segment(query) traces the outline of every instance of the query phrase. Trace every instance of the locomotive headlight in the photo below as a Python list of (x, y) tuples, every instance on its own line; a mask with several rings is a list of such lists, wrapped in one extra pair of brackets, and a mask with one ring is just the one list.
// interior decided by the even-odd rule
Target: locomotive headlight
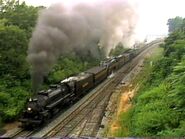
[(29, 107), (26, 109), (29, 111), (33, 110)]

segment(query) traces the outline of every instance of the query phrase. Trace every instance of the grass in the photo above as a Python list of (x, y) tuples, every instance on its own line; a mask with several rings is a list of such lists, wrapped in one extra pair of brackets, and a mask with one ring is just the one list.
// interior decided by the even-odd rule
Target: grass
[[(145, 58), (143, 68), (140, 73), (136, 76), (133, 82), (133, 84), (134, 86), (139, 85), (140, 88), (139, 89), (136, 93), (133, 102), (135, 102), (135, 99), (140, 93), (140, 91), (144, 89), (145, 85), (144, 83), (148, 77), (149, 77), (152, 70), (152, 67), (155, 62), (163, 56), (163, 48), (159, 47), (155, 47), (157, 48), (154, 48), (147, 58)], [(131, 132), (130, 130), (129, 132), (129, 127), (131, 127), (132, 122), (130, 118), (130, 116), (131, 118), (134, 110), (134, 107), (135, 103), (134, 103), (132, 107), (126, 112), (122, 112), (119, 116), (118, 119), (119, 117), (118, 121), (120, 125), (120, 128), (112, 135), (110, 136), (116, 137), (120, 137), (133, 136)]]

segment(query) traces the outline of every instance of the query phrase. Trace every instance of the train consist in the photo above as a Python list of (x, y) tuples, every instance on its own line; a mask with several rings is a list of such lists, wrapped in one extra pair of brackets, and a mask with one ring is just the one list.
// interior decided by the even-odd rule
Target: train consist
[(28, 127), (39, 126), (44, 123), (54, 115), (65, 106), (68, 105), (72, 104), (76, 101), (83, 97), (86, 94), (92, 89), (103, 81), (112, 73), (119, 69), (125, 64), (132, 59), (141, 52), (144, 47), (142, 49), (132, 50), (131, 49), (116, 57), (110, 58), (105, 60), (101, 62), (99, 66), (94, 67), (77, 75), (77, 76), (70, 77), (66, 79), (61, 81), (60, 83), (55, 85), (51, 85), (49, 89), (45, 91), (41, 91), (37, 93), (37, 95), (32, 98), (31, 97), (27, 103), (26, 108), (26, 109), (23, 113), (20, 119), (21, 122), (23, 127)]

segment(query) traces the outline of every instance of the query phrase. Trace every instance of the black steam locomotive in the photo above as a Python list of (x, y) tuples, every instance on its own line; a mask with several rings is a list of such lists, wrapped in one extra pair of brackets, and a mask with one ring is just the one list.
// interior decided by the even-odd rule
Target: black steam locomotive
[(125, 52), (121, 55), (116, 57), (107, 59), (101, 62), (100, 66), (94, 67), (84, 72), (72, 77), (66, 79), (60, 82), (59, 84), (55, 85), (51, 85), (49, 90), (45, 91), (42, 91), (38, 92), (36, 96), (32, 98), (30, 98), (27, 104), (27, 109), (24, 111), (20, 120), (22, 124), (23, 127), (34, 126), (38, 126), (44, 123), (60, 110), (63, 106), (68, 105), (75, 102), (75, 101), (79, 99), (86, 94), (87, 94), (88, 91), (96, 86), (101, 82), (107, 78), (112, 72), (114, 72), (120, 68), (134, 57), (142, 50), (140, 49), (137, 50), (129, 50)]

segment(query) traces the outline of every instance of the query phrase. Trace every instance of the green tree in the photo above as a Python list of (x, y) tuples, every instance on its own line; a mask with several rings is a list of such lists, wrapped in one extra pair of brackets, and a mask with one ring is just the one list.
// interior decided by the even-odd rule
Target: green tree
[(28, 71), (28, 65), (26, 62), (26, 55), (28, 40), (26, 37), (26, 32), (18, 27), (14, 26), (0, 26), (0, 37), (1, 35), (0, 42), (0, 72), (1, 70), (0, 76), (4, 76), (7, 75), (18, 78), (19, 79), (23, 78), (27, 78), (28, 74), (26, 74)]
[(168, 21), (167, 25), (169, 26), (168, 30), (170, 33), (178, 30), (182, 28), (183, 22), (183, 18), (178, 16), (177, 17), (168, 19)]
[(38, 11), (41, 9), (46, 8), (41, 6), (39, 7), (27, 6), (25, 2), (23, 1), (21, 4), (19, 0), (1, 0), (0, 5), (0, 19), (5, 19), (7, 20), (6, 25), (12, 25), (17, 26), (22, 29), (26, 30), (28, 34), (26, 35), (29, 37), (30, 37), (32, 28), (35, 26), (38, 15)]

